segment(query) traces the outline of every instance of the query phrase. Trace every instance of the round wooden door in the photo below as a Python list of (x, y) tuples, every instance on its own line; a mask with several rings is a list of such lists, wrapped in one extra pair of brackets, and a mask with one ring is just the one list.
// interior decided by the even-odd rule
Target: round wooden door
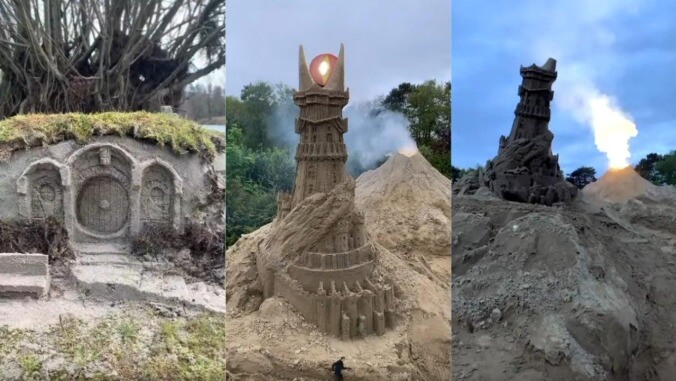
[(82, 186), (79, 194), (77, 206), (77, 213), (78, 219), (81, 225), (91, 231), (102, 234), (109, 234), (114, 233), (123, 228), (127, 221), (129, 216), (129, 198), (128, 193), (124, 186), (116, 179), (111, 177), (95, 177), (86, 181)]

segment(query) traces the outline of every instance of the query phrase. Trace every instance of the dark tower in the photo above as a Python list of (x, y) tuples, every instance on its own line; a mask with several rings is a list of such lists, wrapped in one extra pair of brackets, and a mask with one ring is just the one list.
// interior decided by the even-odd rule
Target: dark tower
[(290, 208), (292, 209), (305, 198), (316, 192), (327, 192), (333, 189), (335, 185), (343, 182), (347, 174), (345, 170), (345, 163), (347, 159), (347, 150), (342, 136), (348, 131), (347, 119), (342, 118), (342, 110), (348, 102), (350, 92), (344, 88), (344, 48), (342, 44), (336, 66), (330, 69), (330, 76), (324, 87), (313, 80), (308, 67), (302, 45), (299, 51), (299, 72), (300, 76), (299, 89), (294, 95), (294, 102), (300, 109), (300, 116), (296, 120), (295, 132), (300, 134), (300, 141), (297, 147), (295, 158), (297, 163), (295, 183)]
[(543, 66), (532, 65), (527, 67), (520, 66), (520, 74), (523, 79), (518, 91), (520, 100), (516, 107), (514, 120), (509, 137), (500, 136), (498, 155), (493, 160), (489, 160), (479, 182), (498, 196), (506, 200), (549, 205), (559, 202), (569, 202), (576, 194), (576, 188), (571, 184), (566, 182), (558, 163), (558, 156), (552, 154), (552, 143), (554, 136), (548, 126), (551, 115), (550, 103), (553, 99), (552, 86), (557, 77), (556, 60), (550, 57)]
[(549, 132), (548, 125), (551, 115), (550, 101), (551, 103), (554, 93), (551, 89), (553, 82), (557, 79), (556, 64), (556, 60), (549, 58), (544, 66), (540, 67), (534, 64), (530, 66), (520, 68), (520, 74), (523, 79), (518, 91), (520, 98), (520, 102), (516, 105), (515, 117), (509, 137), (509, 141), (513, 141), (517, 139), (531, 139), (535, 137)]

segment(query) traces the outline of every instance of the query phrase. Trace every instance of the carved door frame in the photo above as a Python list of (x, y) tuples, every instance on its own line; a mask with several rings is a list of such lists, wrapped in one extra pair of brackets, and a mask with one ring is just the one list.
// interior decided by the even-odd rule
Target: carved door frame
[[(126, 237), (138, 233), (138, 227), (133, 224), (135, 220), (134, 216), (138, 214), (138, 210), (134, 208), (134, 201), (139, 198), (141, 178), (140, 177), (138, 161), (129, 153), (123, 148), (116, 144), (110, 143), (99, 142), (97, 143), (91, 143), (79, 149), (70, 155), (66, 161), (66, 165), (70, 168), (85, 154), (93, 150), (99, 150), (106, 148), (111, 152), (115, 152), (123, 157), (129, 165), (128, 175), (129, 177), (128, 197), (129, 201), (129, 216), (128, 220), (121, 229), (116, 232), (109, 234), (98, 233), (90, 230), (80, 224), (77, 217), (77, 204), (78, 194), (80, 191), (79, 186), (73, 186), (75, 182), (74, 176), (76, 175), (71, 168), (70, 172), (69, 186), (64, 193), (64, 219), (66, 228), (72, 237), (76, 237), (78, 234), (101, 240), (107, 240)], [(82, 186), (90, 179), (97, 176), (96, 174), (91, 174), (77, 183)]]

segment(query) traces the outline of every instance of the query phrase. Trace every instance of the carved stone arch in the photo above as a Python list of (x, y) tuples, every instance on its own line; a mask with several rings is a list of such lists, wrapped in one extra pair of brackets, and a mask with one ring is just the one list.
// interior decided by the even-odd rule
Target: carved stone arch
[(17, 181), (17, 192), (19, 195), (19, 213), (23, 218), (30, 219), (43, 219), (49, 217), (53, 217), (64, 222), (65, 212), (64, 202), (66, 191), (70, 185), (70, 176), (68, 167), (50, 158), (45, 158), (33, 162), (22, 172)]
[(71, 186), (66, 199), (66, 227), (77, 236), (85, 235), (89, 239), (103, 240), (127, 236), (133, 229), (133, 223), (139, 210), (134, 207), (137, 202), (140, 185), (139, 166), (137, 160), (123, 148), (116, 144), (101, 142), (88, 144), (79, 149), (69, 156), (66, 162), (71, 172)]
[(180, 211), (181, 199), (183, 191), (183, 182), (177, 171), (169, 163), (157, 158), (142, 163), (140, 167), (141, 175), (141, 195), (139, 223), (139, 227), (146, 223), (164, 223), (169, 224), (177, 230), (180, 230)]

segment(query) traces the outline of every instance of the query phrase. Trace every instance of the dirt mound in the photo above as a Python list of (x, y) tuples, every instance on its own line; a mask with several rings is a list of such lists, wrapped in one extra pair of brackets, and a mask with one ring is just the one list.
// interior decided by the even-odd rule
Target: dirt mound
[(397, 153), (377, 169), (366, 172), (357, 179), (356, 199), (358, 207), (364, 210), (369, 231), (377, 242), (389, 249), (404, 253), (418, 253), (426, 255), (446, 256), (450, 255), (451, 185), (451, 181), (440, 173), (419, 153), (409, 156)]
[[(624, 204), (607, 204), (594, 212), (573, 206), (547, 207), (465, 196), (454, 199), (453, 224), (453, 379), (470, 380), (495, 379), (548, 380), (671, 380), (676, 352), (670, 340), (676, 333), (673, 311), (676, 301), (672, 291), (676, 284), (676, 265), (674, 261), (676, 234), (674, 229), (653, 229), (644, 222), (665, 214), (661, 210), (672, 210), (667, 203), (640, 201), (656, 194), (654, 187), (627, 173), (617, 176), (599, 180), (598, 193), (606, 200), (633, 197)], [(622, 187), (622, 183), (632, 187), (621, 192), (603, 191), (604, 187)]]
[(664, 195), (658, 187), (654, 185), (642, 177), (631, 167), (627, 167), (623, 169), (612, 169), (608, 171), (598, 180), (589, 184), (583, 188), (582, 193), (586, 197), (602, 201), (617, 203), (623, 202), (640, 196), (644, 196), (653, 199), (658, 199)]

